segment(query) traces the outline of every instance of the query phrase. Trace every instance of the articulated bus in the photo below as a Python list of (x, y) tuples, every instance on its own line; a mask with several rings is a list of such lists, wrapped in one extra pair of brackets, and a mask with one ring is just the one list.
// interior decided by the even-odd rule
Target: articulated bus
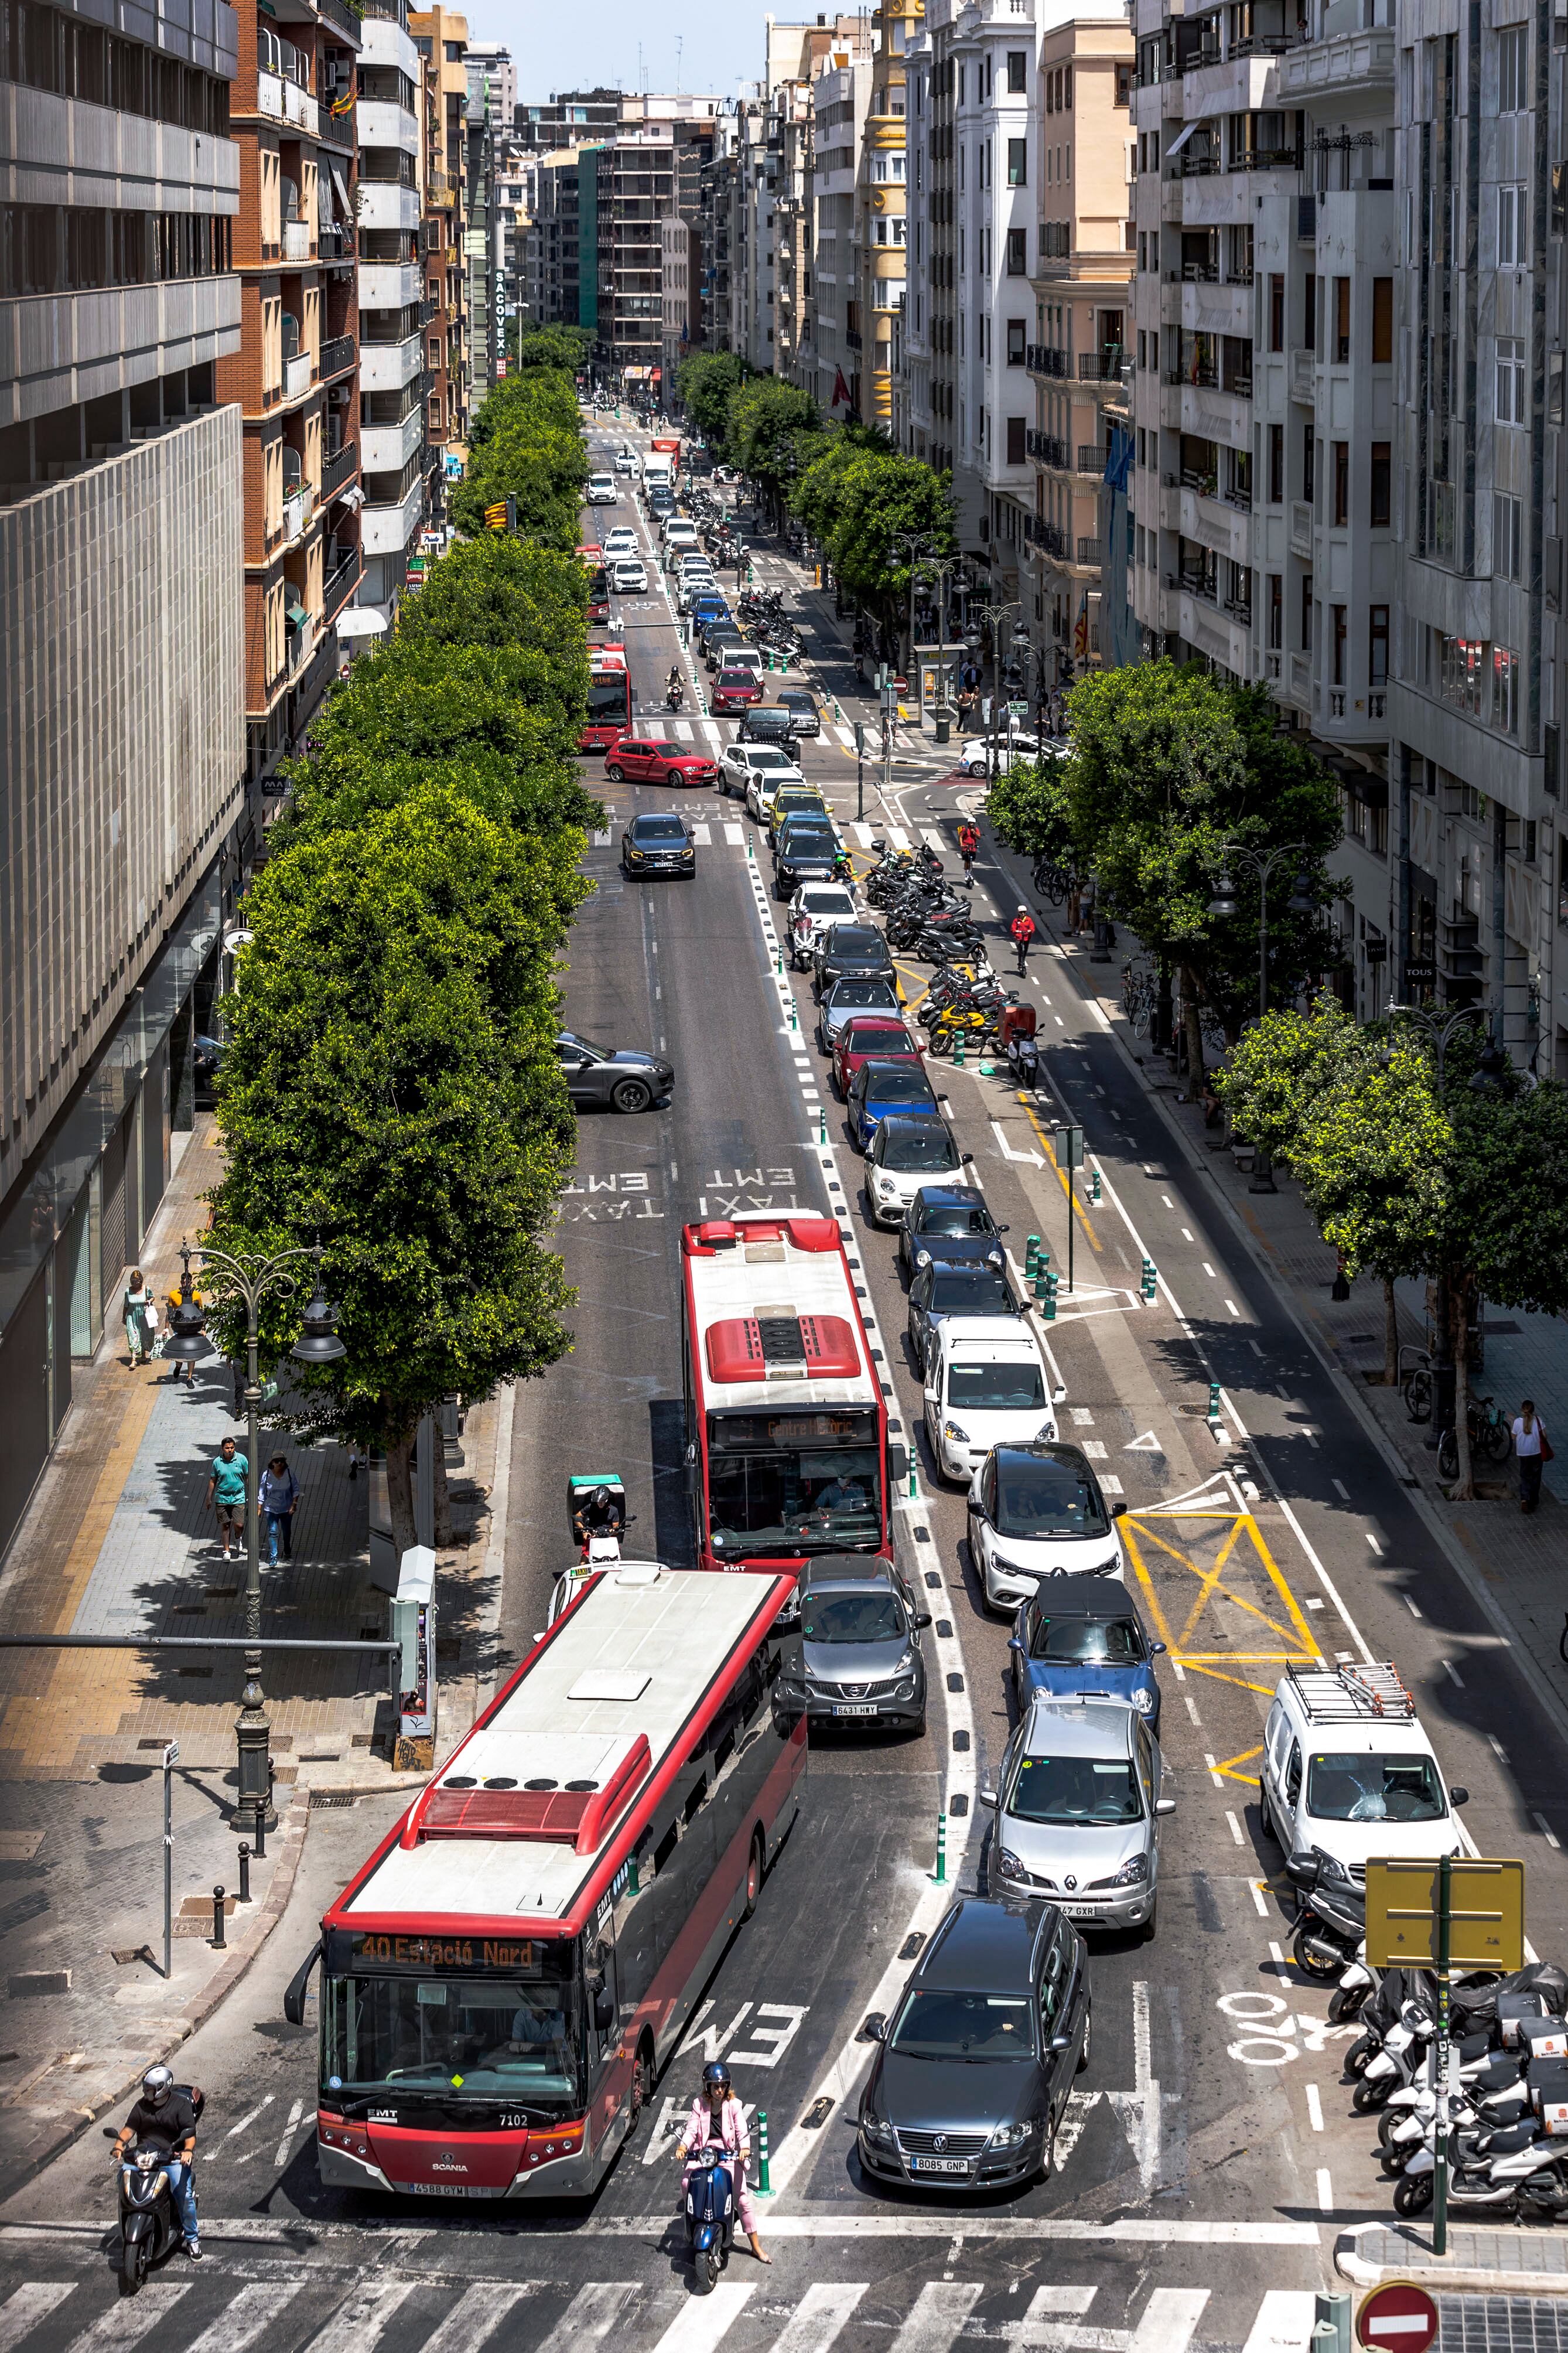
[(612, 641), (595, 644), (589, 647), (590, 676), (586, 709), (586, 722), (579, 735), (579, 749), (607, 751), (621, 735), (632, 731), (632, 690), (625, 644)]
[(595, 2190), (625, 2140), (733, 1930), (753, 1909), (763, 1873), (795, 1817), (806, 1755), (796, 1588), (787, 1574), (723, 1579), (639, 1563), (592, 1576), (323, 1918), (321, 1941), (287, 1991), (285, 2016), (301, 2022), (310, 1971), (321, 1963), (318, 2153), (323, 2180), (337, 2187), (433, 2196), (522, 2200), (581, 2196)]
[(686, 1484), (697, 1564), (703, 1570), (797, 1567), (810, 1554), (889, 1549), (889, 1448), (887, 1398), (860, 1314), (854, 1278), (837, 1223), (832, 1217), (790, 1211), (755, 1211), (685, 1227), (681, 1241)]

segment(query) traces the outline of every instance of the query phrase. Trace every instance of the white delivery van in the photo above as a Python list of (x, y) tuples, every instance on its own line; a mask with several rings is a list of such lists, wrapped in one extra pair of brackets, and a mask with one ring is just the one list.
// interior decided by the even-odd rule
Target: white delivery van
[(1278, 1686), (1266, 1725), (1260, 1778), (1260, 1820), (1289, 1854), (1312, 1850), (1328, 1862), (1328, 1876), (1363, 1886), (1369, 1859), (1435, 1858), (1459, 1852), (1462, 1842), (1453, 1809), (1465, 1803), (1468, 1792), (1446, 1783), (1411, 1694), (1392, 1663), (1326, 1664), (1289, 1669)]

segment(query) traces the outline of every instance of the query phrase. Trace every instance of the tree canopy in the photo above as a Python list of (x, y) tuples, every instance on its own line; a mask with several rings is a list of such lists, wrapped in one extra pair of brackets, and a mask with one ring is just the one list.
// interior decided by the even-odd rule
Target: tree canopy
[(680, 396), (692, 421), (705, 439), (718, 443), (725, 436), (730, 399), (736, 390), (755, 374), (741, 355), (728, 352), (702, 352), (691, 355), (679, 366), (678, 382)]

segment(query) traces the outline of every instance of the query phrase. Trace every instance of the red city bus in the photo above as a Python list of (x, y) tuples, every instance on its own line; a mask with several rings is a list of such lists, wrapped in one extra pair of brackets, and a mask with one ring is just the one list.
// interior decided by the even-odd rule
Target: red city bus
[(631, 1562), (584, 1580), (580, 1591), (324, 1916), (320, 1943), (287, 1990), (285, 2016), (300, 2023), (310, 1970), (321, 1961), (318, 2149), (322, 2179), (331, 2186), (433, 2196), (519, 2199), (590, 2195), (598, 2187), (684, 2030), (731, 1932), (752, 1910), (763, 1872), (795, 1818), (806, 1756), (795, 1583), (781, 1574), (725, 1580)]
[(595, 543), (584, 543), (577, 548), (576, 553), (588, 575), (588, 597), (586, 617), (590, 625), (607, 621), (609, 615), (609, 592), (607, 575), (601, 547)]
[(632, 722), (631, 683), (625, 646), (618, 642), (607, 642), (589, 647), (590, 682), (588, 691), (586, 722), (579, 736), (579, 749), (607, 751), (621, 734), (630, 732)]
[(686, 1475), (698, 1567), (716, 1570), (797, 1566), (813, 1552), (888, 1550), (889, 1476), (887, 1404), (858, 1308), (853, 1275), (836, 1219), (809, 1213), (755, 1211), (685, 1227), (681, 1240)]

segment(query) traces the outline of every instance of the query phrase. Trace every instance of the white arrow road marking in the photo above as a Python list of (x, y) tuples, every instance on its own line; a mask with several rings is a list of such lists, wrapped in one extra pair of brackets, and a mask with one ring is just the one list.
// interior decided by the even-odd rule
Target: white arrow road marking
[(1031, 1149), (1020, 1151), (1011, 1146), (999, 1123), (994, 1119), (990, 1123), (1004, 1157), (1010, 1162), (1033, 1164), (1037, 1169), (1045, 1165), (1043, 1156)]
[(1100, 2092), (1073, 2092), (1069, 2095), (1058, 2126), (1054, 2150), (1055, 2168), (1058, 2172), (1071, 2156), (1078, 2144), (1091, 2111), (1100, 2097)]
[(1163, 1452), (1164, 1449), (1155, 1434), (1152, 1430), (1142, 1435), (1126, 1445), (1123, 1451), (1133, 1451)]
[(300, 2097), (293, 2102), (275, 2158), (275, 2167), (280, 2168), (287, 2163), (303, 2113), (303, 2101)]
[(1136, 2161), (1145, 2196), (1152, 2193), (1158, 2181), (1162, 2150), (1163, 2102), (1175, 2103), (1176, 2094), (1164, 2094), (1152, 2073), (1149, 1992), (1147, 1983), (1139, 1981), (1132, 1987), (1134, 2087), (1131, 2092), (1106, 2092), (1106, 2099), (1118, 2114)]
[(259, 2104), (238, 2121), (224, 2137), (226, 2141), (231, 2140), (247, 2131), (273, 2102), (274, 2095), (267, 2094)]

